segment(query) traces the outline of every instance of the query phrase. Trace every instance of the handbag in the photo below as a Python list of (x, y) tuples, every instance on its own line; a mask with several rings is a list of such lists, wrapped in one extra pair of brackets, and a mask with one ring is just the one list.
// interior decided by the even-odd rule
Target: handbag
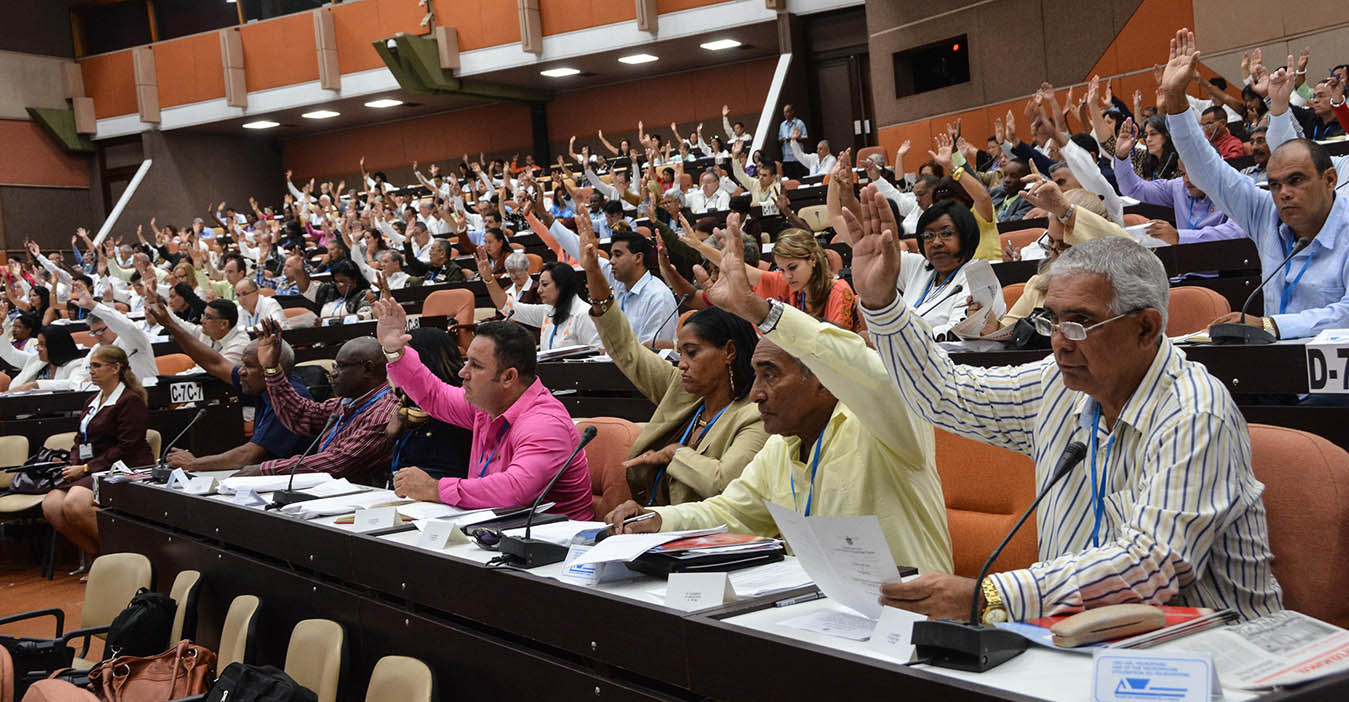
[(211, 691), (205, 702), (317, 702), (316, 694), (299, 684), (283, 671), (271, 666), (257, 666), (235, 662), (226, 667)]
[(62, 469), (69, 464), (70, 451), (61, 449), (53, 449), (44, 447), (27, 459), (22, 466), (12, 470), (15, 474), (8, 489), (10, 493), (25, 494), (43, 494), (60, 485), (63, 481), (61, 473)]
[(108, 658), (124, 655), (149, 656), (162, 649), (163, 643), (169, 638), (176, 613), (175, 601), (167, 595), (140, 588), (128, 605), (111, 622), (106, 637), (106, 649), (110, 652)]
[(216, 655), (206, 648), (182, 639), (174, 648), (153, 656), (118, 656), (101, 662), (89, 672), (90, 688), (102, 702), (157, 702), (206, 693), (214, 677)]

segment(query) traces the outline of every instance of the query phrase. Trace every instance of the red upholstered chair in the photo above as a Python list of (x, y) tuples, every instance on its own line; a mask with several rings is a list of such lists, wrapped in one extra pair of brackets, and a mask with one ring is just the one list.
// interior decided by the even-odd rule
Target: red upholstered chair
[(578, 429), (593, 425), (597, 430), (597, 435), (585, 448), (592, 485), (592, 494), (595, 518), (601, 519), (620, 504), (632, 497), (622, 462), (626, 460), (633, 443), (641, 431), (637, 425), (624, 419), (611, 417), (596, 417), (578, 421)]
[(1043, 235), (1046, 230), (1043, 228), (1029, 228), (1025, 229), (1015, 230), (1000, 234), (1000, 238), (1004, 247), (1009, 243), (1018, 250), (1027, 246), (1033, 243)]
[(1127, 213), (1123, 215), (1123, 222), (1126, 227), (1149, 223), (1149, 218), (1143, 215), (1135, 213)]
[(1349, 604), (1343, 596), (1343, 584), (1349, 580), (1349, 453), (1322, 437), (1290, 428), (1250, 424), (1254, 476), (1266, 485), (1262, 497), (1266, 509), (1270, 546), (1274, 556), (1273, 572), (1282, 587), (1285, 607), (1344, 627), (1349, 625)]
[(157, 368), (160, 375), (175, 375), (193, 367), (195, 363), (187, 354), (177, 353), (155, 357)]
[(783, 190), (788, 191), (796, 189), (800, 186), (800, 181), (795, 179), (788, 179), (783, 182)]
[(696, 309), (690, 309), (680, 314), (677, 324), (677, 337), (681, 332), (685, 322), (689, 317), (697, 311)]
[(525, 254), (529, 262), (529, 274), (534, 275), (540, 273), (543, 267), (543, 259), (539, 254), (529, 253)]
[[(968, 577), (976, 576), (984, 561), (1035, 497), (1034, 464), (1029, 457), (951, 434), (935, 428), (936, 463), (944, 492), (956, 574)], [(993, 567), (993, 572), (1024, 568), (1037, 560), (1037, 545), (1034, 515), (1010, 542)]]
[(1025, 283), (1015, 283), (1003, 286), (1002, 291), (1007, 309), (1010, 310), (1016, 303), (1022, 295), (1026, 284)]
[(458, 335), (458, 342), (461, 352), (466, 352), (473, 338), (475, 297), (473, 291), (465, 288), (434, 291), (423, 302), (422, 314), (428, 316), (444, 315), (454, 318)]
[(1212, 289), (1198, 286), (1180, 286), (1171, 288), (1166, 331), (1167, 336), (1177, 336), (1191, 333), (1205, 329), (1217, 318), (1232, 311), (1226, 298)]
[(11, 383), (11, 378), (7, 373), (0, 372), (0, 392), (3, 392), (7, 391)]
[(842, 258), (838, 251), (831, 249), (825, 249), (825, 253), (829, 263), (830, 269), (832, 274), (837, 275), (843, 266)]
[(878, 154), (884, 157), (886, 154), (885, 148), (881, 146), (869, 146), (861, 149), (857, 152), (854, 161), (855, 164), (863, 164), (871, 155)]

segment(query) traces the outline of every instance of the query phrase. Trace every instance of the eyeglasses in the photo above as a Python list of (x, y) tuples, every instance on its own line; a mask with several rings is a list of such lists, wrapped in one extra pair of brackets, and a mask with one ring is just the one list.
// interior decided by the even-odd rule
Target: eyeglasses
[(1061, 253), (1071, 247), (1063, 240), (1056, 240), (1051, 237), (1047, 230), (1036, 242), (1043, 250)]
[(1048, 337), (1056, 332), (1060, 333), (1068, 340), (1078, 342), (1085, 340), (1090, 332), (1113, 322), (1141, 311), (1141, 309), (1135, 309), (1089, 326), (1085, 326), (1076, 322), (1056, 322), (1049, 313), (1042, 313), (1032, 317), (1031, 321), (1037, 334)]
[(940, 238), (944, 240), (949, 240), (958, 237), (958, 233), (953, 229), (945, 229), (938, 231), (925, 231), (920, 236), (923, 242), (930, 242), (936, 238)]
[(225, 321), (224, 317), (216, 317), (203, 315), (201, 318), (202, 322), (213, 321)]
[(108, 328), (103, 326), (102, 328), (94, 329), (93, 328), (89, 329), (89, 335), (96, 337), (100, 336), (106, 332)]

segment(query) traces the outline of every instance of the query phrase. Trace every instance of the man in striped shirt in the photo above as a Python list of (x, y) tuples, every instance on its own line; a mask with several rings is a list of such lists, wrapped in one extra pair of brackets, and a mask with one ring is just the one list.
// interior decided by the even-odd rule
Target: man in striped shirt
[(884, 198), (870, 186), (863, 192), (864, 222), (849, 216), (849, 225), (863, 231), (854, 244), (853, 275), (871, 334), (888, 371), (912, 410), (947, 431), (1030, 455), (1036, 462), (1037, 485), (1043, 486), (1070, 441), (1086, 443), (1088, 459), (1049, 493), (1037, 512), (1039, 561), (1028, 568), (993, 574), (982, 583), (955, 575), (927, 574), (909, 582), (882, 586), (885, 603), (937, 617), (961, 618), (977, 597), (986, 622), (1024, 620), (1118, 603), (1170, 604), (1232, 609), (1248, 619), (1282, 609), (1280, 588), (1272, 574), (1261, 483), (1252, 474), (1248, 429), (1228, 391), (1199, 364), (1189, 360), (1164, 337), (1169, 291), (1166, 275), (1157, 258), (1130, 239), (1109, 237), (1070, 248), (1054, 264), (1044, 306), (1054, 357), (1022, 366), (985, 368), (956, 365), (932, 340), (931, 333), (895, 290), (899, 267), (898, 227)]

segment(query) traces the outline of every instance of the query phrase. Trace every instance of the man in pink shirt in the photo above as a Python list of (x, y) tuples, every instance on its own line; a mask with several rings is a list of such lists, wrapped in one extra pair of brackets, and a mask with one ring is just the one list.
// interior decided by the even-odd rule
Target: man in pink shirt
[(1205, 110), (1201, 117), (1201, 124), (1207, 137), (1222, 158), (1227, 159), (1236, 158), (1247, 154), (1244, 144), (1227, 129), (1227, 115), (1222, 107), (1216, 105)]
[[(416, 467), (401, 468), (394, 474), (394, 489), (399, 496), (471, 509), (526, 506), (532, 504), (579, 441), (579, 434), (567, 410), (536, 377), (536, 353), (533, 338), (525, 328), (513, 322), (490, 322), (479, 325), (460, 374), (462, 388), (444, 383), (421, 363), (406, 331), (404, 309), (387, 295), (373, 304), (378, 323), (376, 334), (388, 360), (388, 379), (435, 419), (473, 430), (467, 477), (435, 479)], [(593, 520), (591, 484), (585, 452), (576, 454), (545, 499), (557, 504), (551, 511), (579, 520)]]

